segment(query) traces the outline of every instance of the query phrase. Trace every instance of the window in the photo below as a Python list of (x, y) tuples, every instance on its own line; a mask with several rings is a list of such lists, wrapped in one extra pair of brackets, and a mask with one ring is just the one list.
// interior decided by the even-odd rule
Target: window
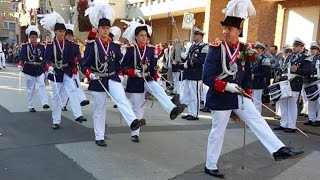
[(11, 21), (4, 21), (3, 25), (3, 29), (7, 29), (14, 30), (16, 29), (16, 23)]
[(15, 11), (16, 11), (16, 3), (11, 3), (11, 9)]

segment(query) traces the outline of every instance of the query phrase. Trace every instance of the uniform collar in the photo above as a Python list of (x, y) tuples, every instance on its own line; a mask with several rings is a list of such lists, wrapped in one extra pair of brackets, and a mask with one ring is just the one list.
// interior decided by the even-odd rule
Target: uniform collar
[(101, 38), (100, 39), (103, 45), (107, 45), (110, 41), (109, 37), (107, 40), (105, 40)]
[(137, 45), (139, 49), (144, 49), (146, 45), (138, 44)]
[(235, 43), (227, 43), (230, 48), (235, 49), (237, 48), (239, 41), (239, 40)]

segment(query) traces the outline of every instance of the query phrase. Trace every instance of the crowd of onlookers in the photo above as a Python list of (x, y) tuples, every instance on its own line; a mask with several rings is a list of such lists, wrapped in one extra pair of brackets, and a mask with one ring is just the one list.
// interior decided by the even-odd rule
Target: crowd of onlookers
[(18, 62), (18, 58), (20, 51), (21, 47), (17, 45), (12, 43), (13, 44), (6, 43), (2, 43), (2, 48), (5, 55), (5, 58), (6, 62), (12, 63), (16, 63)]

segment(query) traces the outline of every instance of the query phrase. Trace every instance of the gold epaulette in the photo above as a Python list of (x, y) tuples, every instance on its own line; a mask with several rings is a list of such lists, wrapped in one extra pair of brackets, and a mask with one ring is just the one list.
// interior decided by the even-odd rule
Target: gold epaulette
[(210, 43), (210, 47), (211, 47), (215, 48), (220, 46), (222, 42), (220, 41), (214, 41), (216, 42), (212, 42)]
[(52, 41), (47, 41), (46, 44), (48, 45), (50, 45), (54, 42)]
[(85, 42), (88, 43), (93, 43), (95, 40), (96, 39), (90, 40), (86, 39)]

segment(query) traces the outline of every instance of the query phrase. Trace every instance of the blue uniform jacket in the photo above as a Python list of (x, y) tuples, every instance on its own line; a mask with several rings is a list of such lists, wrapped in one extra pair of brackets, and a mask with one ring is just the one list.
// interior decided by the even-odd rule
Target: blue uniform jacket
[[(296, 55), (291, 55), (290, 58), (287, 58), (287, 61), (290, 61), (291, 65), (297, 65), (298, 67), (297, 71), (294, 73), (291, 74), (295, 74), (300, 75), (295, 77), (290, 81), (290, 84), (292, 91), (300, 92), (302, 89), (303, 83), (311, 83), (309, 82), (310, 78), (311, 73), (312, 75), (313, 70), (312, 66), (312, 62), (311, 58), (306, 55), (306, 52), (302, 52)], [(288, 77), (284, 77), (280, 80), (286, 80), (287, 78)], [(287, 72), (287, 71), (288, 70), (284, 71)]]
[(267, 84), (270, 84), (267, 82), (270, 78), (271, 76), (270, 59), (265, 55), (263, 54), (259, 56), (257, 61), (256, 62), (252, 64), (252, 89), (264, 89)]
[(184, 79), (191, 80), (200, 80), (202, 79), (203, 65), (204, 64), (208, 49), (208, 44), (201, 42), (200, 43), (194, 44), (190, 47), (187, 58), (186, 59), (188, 67), (184, 69), (183, 76), (183, 81)]
[[(144, 79), (139, 77), (131, 76), (127, 73), (126, 72), (134, 70), (134, 51), (135, 49), (137, 49), (132, 46), (128, 47), (122, 63), (121, 65), (122, 67), (124, 72), (129, 75), (127, 82), (126, 91), (126, 92), (133, 93), (142, 93), (145, 91), (144, 86)], [(142, 74), (142, 68), (141, 64), (146, 64), (148, 67), (145, 72), (150, 74), (144, 78), (148, 81), (154, 80), (153, 78), (157, 72), (156, 70), (157, 62), (157, 56), (155, 53), (155, 49), (156, 48), (147, 46), (145, 56), (142, 60), (140, 59), (138, 51), (136, 50), (136, 54), (137, 68)], [(143, 53), (143, 49), (138, 48), (140, 52), (141, 56)]]
[[(107, 77), (100, 77), (103, 84), (108, 91), (108, 87), (109, 89), (108, 83), (109, 79), (111, 79), (118, 82), (122, 82), (121, 81), (117, 74), (121, 70), (120, 61), (122, 59), (122, 55), (119, 46), (112, 42), (109, 42), (109, 49), (107, 53), (107, 60), (104, 58), (106, 57), (105, 53), (103, 49), (107, 50), (108, 45), (101, 45), (99, 41), (99, 39), (95, 39), (95, 40), (88, 43), (87, 42), (86, 48), (84, 53), (84, 57), (81, 63), (81, 71), (85, 74), (89, 71), (94, 73), (98, 73), (98, 70), (102, 71), (102, 67), (101, 64), (103, 64), (107, 63), (107, 68), (105, 72), (101, 72), (101, 73), (106, 74), (113, 74)], [(89, 84), (88, 90), (101, 92), (105, 91), (101, 85), (98, 80), (91, 80)], [(95, 42), (97, 45), (99, 54), (99, 58), (100, 62), (96, 61), (95, 54), (94, 46)], [(97, 66), (98, 63), (98, 68)]]
[[(224, 71), (222, 70), (221, 55), (221, 45), (216, 46), (210, 46), (206, 58), (204, 66), (203, 75), (202, 79), (205, 85), (209, 86), (209, 88), (206, 99), (206, 103), (205, 105), (208, 109), (213, 110), (225, 110), (238, 109), (238, 94), (226, 91), (222, 92), (217, 91), (214, 87), (216, 82), (216, 77), (220, 75)], [(228, 76), (221, 80), (225, 82), (236, 83), (245, 90), (252, 88), (251, 81), (251, 71), (249, 62), (245, 62), (244, 66), (243, 68), (241, 64), (241, 60), (237, 59), (238, 71), (234, 80), (232, 76)], [(244, 48), (244, 44), (240, 43), (240, 52)], [(227, 67), (230, 61), (226, 55), (226, 61)]]
[[(59, 82), (63, 82), (63, 75), (66, 74), (70, 77), (72, 77), (72, 69), (74, 66), (74, 60), (75, 56), (74, 51), (74, 43), (71, 42), (67, 40), (64, 40), (65, 44), (65, 46), (63, 52), (63, 57), (61, 57), (61, 55), (61, 53), (56, 38), (54, 38), (53, 42), (50, 44), (48, 44), (46, 49), (45, 54), (44, 63), (46, 67), (49, 64), (54, 66), (55, 62), (55, 60), (53, 48), (55, 44), (57, 51), (57, 58), (56, 56), (57, 61), (61, 61), (61, 58), (63, 59), (62, 60), (63, 64), (67, 64), (67, 66), (60, 69), (56, 68), (57, 67), (54, 68), (55, 72), (56, 81)], [(48, 75), (48, 79), (52, 81), (54, 81), (53, 75), (49, 73)]]
[[(44, 71), (42, 65), (45, 52), (45, 48), (43, 45), (39, 44), (37, 44), (33, 49), (32, 46), (30, 43), (28, 43), (23, 45), (22, 46), (18, 59), (23, 62), (24, 65), (23, 72), (31, 76), (38, 76), (45, 72)], [(27, 48), (29, 45), (29, 57), (31, 60), (31, 62), (28, 58), (28, 55)], [(32, 64), (34, 62), (37, 64)]]

